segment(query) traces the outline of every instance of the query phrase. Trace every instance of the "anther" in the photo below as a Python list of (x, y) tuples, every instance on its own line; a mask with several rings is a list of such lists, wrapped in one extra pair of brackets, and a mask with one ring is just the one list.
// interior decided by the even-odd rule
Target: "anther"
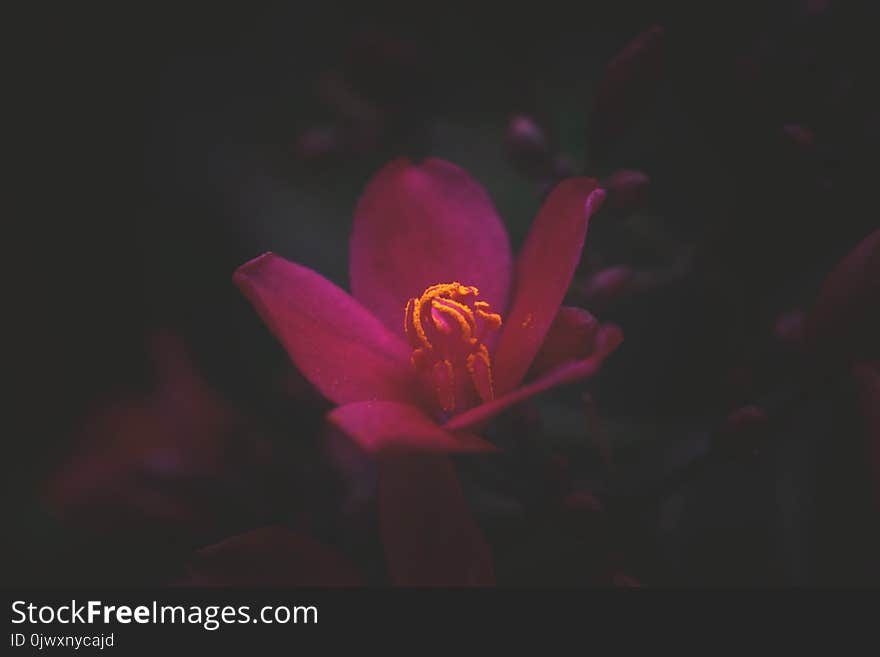
[(405, 333), (413, 349), (412, 364), (428, 381), (436, 397), (438, 407), (445, 413), (457, 412), (478, 401), (489, 401), (494, 397), (491, 358), (484, 341), (487, 334), (500, 328), (503, 318), (493, 311), (489, 303), (479, 299), (479, 288), (454, 282), (429, 286), (420, 297), (410, 299), (406, 304), (404, 320)]

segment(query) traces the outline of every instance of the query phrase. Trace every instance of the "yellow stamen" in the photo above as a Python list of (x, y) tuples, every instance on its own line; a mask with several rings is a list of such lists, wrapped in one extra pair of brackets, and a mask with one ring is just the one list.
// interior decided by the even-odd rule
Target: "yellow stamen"
[[(490, 353), (483, 340), (488, 332), (498, 330), (502, 324), (502, 316), (493, 312), (489, 303), (479, 299), (478, 287), (464, 285), (457, 282), (430, 285), (419, 298), (410, 298), (406, 304), (404, 322), (405, 332), (413, 349), (411, 360), (414, 368), (430, 380), (439, 406), (446, 414), (461, 409), (462, 403), (466, 406), (476, 398), (488, 401), (494, 397), (494, 386)], [(462, 371), (467, 372), (465, 376), (455, 374)]]
[[(456, 308), (448, 306), (437, 300), (432, 300), (432, 310), (433, 310), (452, 319), (460, 325), (462, 337), (469, 340), (472, 334), (471, 327), (463, 313)], [(434, 322), (435, 326), (440, 330), (446, 333), (446, 329), (441, 326), (439, 319), (435, 317)]]

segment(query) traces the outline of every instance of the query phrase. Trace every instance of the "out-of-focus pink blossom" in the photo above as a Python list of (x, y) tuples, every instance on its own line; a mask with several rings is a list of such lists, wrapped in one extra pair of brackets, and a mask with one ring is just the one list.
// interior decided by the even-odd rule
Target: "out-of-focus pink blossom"
[(880, 228), (869, 235), (834, 268), (824, 281), (812, 310), (807, 318), (805, 326), (805, 338), (807, 346), (823, 357), (847, 363), (877, 359), (880, 355), (880, 279)]
[(193, 540), (223, 524), (229, 509), (218, 503), (221, 493), (238, 486), (243, 494), (237, 503), (260, 505), (260, 487), (242, 485), (248, 469), (255, 473), (272, 458), (268, 443), (248, 430), (242, 418), (216, 393), (194, 368), (183, 340), (170, 332), (160, 332), (153, 337), (152, 350), (157, 372), (156, 388), (144, 397), (123, 398), (98, 407), (88, 415), (75, 438), (73, 451), (52, 477), (45, 497), (50, 508), (65, 520), (85, 530), (100, 532), (119, 532), (160, 542), (164, 536)]

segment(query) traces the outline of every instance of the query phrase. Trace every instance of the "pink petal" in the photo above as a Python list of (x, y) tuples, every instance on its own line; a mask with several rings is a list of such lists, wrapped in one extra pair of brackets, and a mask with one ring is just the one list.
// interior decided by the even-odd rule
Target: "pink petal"
[(522, 380), (539, 350), (570, 285), (572, 277), (580, 259), (590, 217), (600, 206), (604, 198), (604, 191), (596, 188), (597, 182), (589, 178), (573, 178), (564, 181), (556, 187), (545, 202), (534, 223), (518, 258), (516, 268), (516, 287), (510, 310), (504, 318), (504, 324), (495, 354), (495, 384), (497, 393), (502, 395), (514, 389)]
[(878, 357), (880, 329), (880, 228), (866, 238), (837, 265), (825, 279), (814, 307), (807, 320), (805, 337), (809, 346), (825, 355), (845, 360), (873, 359)]
[(339, 404), (367, 400), (384, 399), (418, 403), (418, 386), (409, 360), (410, 349), (349, 295), (315, 272), (269, 252), (239, 267), (234, 276), (235, 282), (285, 348), (291, 359), (307, 378), (329, 399)]
[(457, 282), (478, 287), (482, 298), (490, 303), (496, 311), (503, 313), (507, 305), (511, 276), (512, 260), (508, 236), (488, 195), (464, 170), (448, 162), (430, 158), (420, 165), (413, 164), (404, 157), (385, 166), (368, 185), (357, 207), (350, 242), (350, 265), (351, 287), (354, 297), (375, 313), (391, 330), (402, 335), (405, 306), (410, 297), (419, 297), (431, 284)]
[(400, 586), (490, 586), (495, 584), (490, 550), (467, 505), (451, 462), (446, 457), (395, 454), (383, 456), (380, 462), (379, 497), (379, 520), (388, 568), (393, 584)]
[(395, 402), (377, 401), (353, 403), (338, 407), (328, 415), (328, 419), (352, 438), (368, 452), (403, 451), (438, 453), (498, 451), (496, 447), (477, 436), (468, 433), (454, 434), (445, 430), (419, 409), (410, 405)]
[[(172, 331), (160, 330), (150, 336), (152, 367), (156, 376), (155, 386), (141, 394), (99, 402), (85, 414), (74, 434), (72, 448), (48, 480), (43, 501), (60, 520), (83, 531), (124, 535), (126, 540), (147, 545), (163, 544), (172, 535), (176, 541), (196, 541), (229, 523), (233, 514), (221, 502), (239, 483), (246, 484), (247, 494), (236, 496), (240, 513), (252, 513), (266, 493), (265, 481), (249, 481), (246, 474), (264, 470), (270, 456), (263, 452), (269, 445), (252, 433), (250, 425), (215, 391), (194, 364), (187, 343)], [(238, 460), (232, 465), (227, 457), (232, 448), (236, 448)]]
[(282, 527), (264, 527), (227, 539), (198, 551), (189, 568), (188, 574), (178, 585), (200, 587), (210, 586), (263, 587), (334, 587), (363, 585), (363, 579), (354, 566), (339, 553), (304, 534)]
[(585, 359), (564, 364), (538, 379), (490, 402), (482, 404), (454, 417), (443, 426), (448, 430), (455, 431), (469, 429), (478, 426), (510, 407), (551, 388), (592, 376), (599, 370), (605, 358), (622, 343), (623, 336), (618, 326), (606, 325), (601, 328), (596, 340), (596, 350), (592, 355)]
[(586, 309), (564, 306), (558, 312), (539, 352), (532, 364), (531, 371), (533, 377), (539, 376), (568, 361), (584, 359), (593, 351), (596, 337), (600, 328), (599, 322)]

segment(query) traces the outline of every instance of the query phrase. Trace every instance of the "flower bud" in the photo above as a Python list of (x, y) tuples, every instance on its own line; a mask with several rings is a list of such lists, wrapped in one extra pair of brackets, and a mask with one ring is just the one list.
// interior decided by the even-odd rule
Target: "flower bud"
[(536, 176), (546, 173), (550, 157), (548, 145), (544, 132), (534, 119), (527, 115), (519, 114), (511, 117), (508, 127), (507, 134), (508, 149), (512, 160), (515, 165), (527, 174)]
[(611, 174), (603, 181), (602, 186), (608, 193), (608, 203), (611, 208), (617, 210), (634, 210), (644, 204), (651, 179), (644, 173), (637, 170), (620, 170)]
[(635, 278), (633, 270), (629, 266), (620, 265), (606, 268), (595, 273), (588, 281), (584, 293), (587, 307), (597, 312), (628, 294), (632, 291)]

